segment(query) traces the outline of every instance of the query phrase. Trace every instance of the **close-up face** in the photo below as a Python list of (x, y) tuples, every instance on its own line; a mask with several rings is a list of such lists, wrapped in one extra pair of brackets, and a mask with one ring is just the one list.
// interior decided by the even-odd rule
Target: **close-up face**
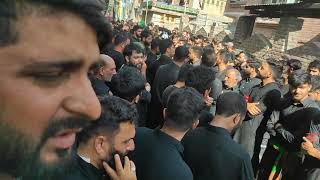
[(142, 29), (138, 29), (135, 31), (135, 35), (138, 37), (142, 37), (141, 36)]
[(173, 57), (175, 53), (175, 48), (173, 44), (171, 47), (167, 48), (168, 53), (170, 57)]
[(131, 65), (137, 67), (139, 69), (141, 68), (142, 64), (142, 63), (144, 59), (143, 53), (138, 53), (135, 51), (133, 51), (131, 56), (130, 57), (126, 57), (128, 60), (129, 65)]
[(150, 46), (152, 42), (153, 38), (152, 39), (152, 35), (151, 35), (146, 38), (144, 38), (144, 44)]
[(249, 64), (245, 64), (242, 68), (244, 71), (246, 75), (250, 75), (252, 72), (253, 70), (254, 72), (254, 68), (250, 67)]
[(103, 76), (105, 81), (110, 82), (114, 74), (115, 76), (116, 72), (116, 66), (113, 60), (110, 60), (106, 62), (106, 66), (103, 67)]
[(268, 63), (264, 63), (266, 62), (262, 63), (261, 67), (258, 69), (259, 75), (262, 79), (264, 78), (268, 78), (270, 74), (270, 69)]
[(238, 83), (238, 80), (236, 79), (236, 75), (235, 71), (229, 70), (228, 70), (225, 75), (224, 83), (226, 87), (231, 88), (235, 87)]
[(195, 58), (195, 53), (194, 52), (190, 47), (189, 52), (189, 59), (190, 59), (194, 60)]
[(309, 68), (308, 71), (309, 69), (309, 74), (315, 76), (320, 76), (320, 69), (316, 68)]
[(311, 89), (311, 85), (309, 84), (302, 84), (297, 87), (294, 87), (290, 86), (291, 93), (294, 100), (298, 102), (300, 102), (306, 98), (306, 96), (307, 98)]
[(9, 170), (15, 171), (18, 167), (23, 165), (24, 161), (32, 156), (37, 159), (43, 168), (54, 166), (58, 167), (70, 158), (71, 148), (75, 140), (75, 135), (89, 119), (97, 119), (101, 112), (101, 107), (88, 79), (87, 74), (90, 66), (99, 59), (99, 50), (95, 32), (82, 19), (67, 13), (58, 17), (52, 16), (25, 17), (18, 20), (16, 29), (20, 29), (17, 42), (9, 46), (0, 47), (0, 79), (1, 83), (0, 90), (0, 151), (2, 162), (7, 164)]

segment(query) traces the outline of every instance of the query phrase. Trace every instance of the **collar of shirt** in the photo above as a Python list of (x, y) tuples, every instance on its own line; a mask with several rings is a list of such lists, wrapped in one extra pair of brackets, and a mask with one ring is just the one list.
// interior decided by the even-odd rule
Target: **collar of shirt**
[(155, 135), (158, 136), (158, 137), (162, 142), (167, 143), (175, 147), (179, 152), (180, 153), (182, 154), (184, 149), (181, 143), (181, 142), (167, 134), (163, 132), (159, 129), (155, 130), (154, 131)]
[(84, 158), (78, 155), (76, 155), (76, 160), (78, 161), (79, 165), (83, 167), (82, 170), (84, 170), (87, 175), (91, 177), (106, 177), (106, 175), (104, 171), (97, 168), (87, 161), (88, 159), (89, 158)]
[(238, 85), (234, 87), (229, 88), (227, 87), (226, 86), (226, 90), (235, 91), (237, 91), (239, 89), (239, 85)]
[(297, 106), (301, 106), (305, 107), (313, 103), (313, 101), (309, 98), (308, 97), (303, 100), (304, 101), (298, 102), (293, 102), (293, 105)]
[(210, 125), (208, 125), (207, 128), (207, 130), (215, 133), (226, 137), (232, 139), (230, 132), (224, 128), (219, 127)]

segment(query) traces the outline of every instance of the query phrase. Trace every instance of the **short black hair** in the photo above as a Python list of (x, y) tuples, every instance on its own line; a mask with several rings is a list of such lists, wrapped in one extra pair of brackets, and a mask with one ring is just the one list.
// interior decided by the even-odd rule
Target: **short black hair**
[(127, 45), (124, 50), (123, 53), (124, 56), (130, 56), (128, 57), (132, 56), (133, 52), (134, 51), (139, 54), (139, 53), (143, 53), (144, 55), (144, 51), (138, 44), (134, 43), (130, 43), (132, 44)]
[(141, 33), (141, 38), (146, 38), (153, 35), (152, 34), (151, 32), (147, 30), (143, 30)]
[(185, 81), (186, 86), (195, 88), (199, 93), (204, 94), (206, 90), (209, 90), (212, 86), (213, 82), (215, 78), (215, 75), (212, 69), (204, 66), (197, 66), (190, 70), (188, 74), (187, 73), (187, 78)]
[(278, 81), (281, 78), (283, 73), (282, 74), (283, 70), (282, 64), (281, 62), (274, 59), (270, 59), (272, 58), (269, 59), (266, 61), (269, 66), (270, 70), (271, 69), (273, 76), (274, 80)]
[(319, 69), (320, 71), (320, 60), (315, 60), (311, 62), (310, 61), (310, 65), (309, 63), (308, 69), (313, 68)]
[(115, 96), (105, 96), (100, 101), (102, 109), (102, 113), (98, 119), (94, 121), (91, 121), (90, 125), (84, 128), (77, 136), (77, 144), (83, 144), (87, 143), (89, 139), (95, 136), (100, 135), (104, 135), (109, 137), (113, 137), (119, 130), (120, 124), (128, 122), (134, 124), (138, 121), (138, 113), (135, 105), (125, 100)]
[(145, 85), (146, 81), (142, 74), (136, 68), (132, 67), (124, 66), (118, 73), (114, 75), (111, 81), (111, 89), (114, 95), (118, 96), (131, 102), (133, 101), (135, 97), (141, 93), (145, 88)]
[(248, 66), (255, 69), (257, 71), (261, 66), (261, 62), (257, 60), (253, 59), (251, 59), (247, 61)]
[(232, 62), (233, 60), (231, 55), (228, 51), (224, 50), (222, 50), (218, 53), (218, 57), (225, 63), (223, 64), (227, 64), (228, 62)]
[(182, 62), (186, 59), (188, 58), (189, 52), (187, 47), (183, 46), (180, 46), (175, 49), (174, 61)]
[(165, 126), (167, 126), (175, 130), (184, 132), (191, 128), (193, 123), (198, 119), (201, 112), (204, 109), (205, 105), (203, 98), (195, 89), (189, 87), (185, 87), (183, 88), (177, 89), (172, 92), (169, 97), (167, 105), (165, 121)]
[(129, 34), (125, 32), (121, 32), (117, 34), (116, 34), (114, 38), (114, 45), (116, 46), (121, 44), (125, 42), (129, 39)]
[(159, 45), (159, 49), (161, 54), (165, 54), (167, 50), (167, 48), (171, 47), (172, 45), (173, 47), (173, 41), (172, 41), (168, 39), (164, 39), (160, 41)]
[(138, 30), (139, 29), (144, 29), (140, 26), (138, 25), (134, 25), (136, 26), (133, 26), (132, 30), (133, 32)]
[(287, 61), (287, 63), (291, 70), (292, 69), (294, 71), (298, 70), (302, 68), (302, 64), (301, 61), (300, 61), (296, 59), (291, 59)]
[(238, 93), (232, 92), (228, 92), (221, 94), (218, 98), (216, 104), (216, 114), (219, 115), (226, 117), (229, 117), (235, 114), (240, 113), (241, 117), (245, 117), (247, 110), (247, 104), (244, 97)]
[(291, 86), (296, 88), (297, 87), (304, 84), (310, 84), (311, 86), (311, 75), (305, 71), (303, 70), (297, 70), (295, 71), (291, 74), (289, 75), (288, 80), (289, 85), (291, 85)]
[(195, 53), (198, 58), (202, 58), (201, 57), (203, 54), (203, 49), (201, 47), (195, 46), (193, 46), (189, 49), (191, 50)]
[(206, 48), (204, 51), (204, 52), (201, 59), (201, 65), (203, 65), (209, 67), (213, 67), (216, 63), (216, 56), (213, 48)]
[(318, 91), (320, 90), (320, 76), (311, 76), (311, 81), (312, 87), (311, 92)]
[(57, 14), (60, 12), (69, 12), (75, 14), (81, 18), (90, 26), (95, 30), (97, 34), (97, 38), (100, 49), (102, 49), (105, 45), (111, 41), (112, 37), (112, 30), (111, 26), (101, 12), (105, 9), (105, 3), (102, 1), (83, 1), (49, 0), (27, 0), (23, 1), (13, 0), (0, 0), (0, 47), (5, 46), (19, 42), (19, 29), (16, 29), (15, 25), (19, 20), (22, 17), (30, 15), (34, 12), (36, 12), (41, 16), (51, 16)]
[(160, 39), (156, 38), (152, 40), (151, 45), (151, 49), (154, 50), (155, 50), (159, 47)]
[(185, 64), (180, 68), (178, 76), (177, 81), (181, 82), (185, 82), (187, 78), (189, 72), (189, 70), (190, 72), (193, 67), (192, 65), (187, 63), (188, 64)]

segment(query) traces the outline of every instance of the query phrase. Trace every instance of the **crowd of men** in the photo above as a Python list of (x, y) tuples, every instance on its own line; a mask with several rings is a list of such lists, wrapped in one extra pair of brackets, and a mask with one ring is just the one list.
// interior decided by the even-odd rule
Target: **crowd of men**
[(151, 24), (143, 27), (131, 22), (108, 22), (101, 12), (105, 7), (102, 1), (58, 0), (1, 0), (0, 5), (0, 109), (0, 179), (20, 179), (24, 180), (53, 179), (69, 180), (73, 179), (150, 180), (255, 180), (285, 179), (292, 180), (320, 180), (320, 60), (312, 60), (305, 68), (299, 60), (287, 58), (258, 60), (254, 56), (239, 50), (230, 42), (224, 43), (175, 29), (171, 31)]

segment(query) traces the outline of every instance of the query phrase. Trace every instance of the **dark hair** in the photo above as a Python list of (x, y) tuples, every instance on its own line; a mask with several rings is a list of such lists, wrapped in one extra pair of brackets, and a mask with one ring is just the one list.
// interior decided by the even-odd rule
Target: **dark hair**
[(272, 72), (274, 80), (278, 81), (282, 76), (283, 69), (282, 67), (282, 63), (279, 61), (277, 61), (273, 59), (269, 59), (268, 58), (267, 63)]
[(151, 45), (151, 49), (154, 50), (155, 50), (159, 47), (160, 39), (156, 38), (152, 40)]
[(189, 71), (192, 71), (190, 70), (194, 67), (190, 64), (183, 64), (185, 65), (181, 66), (181, 68), (180, 68), (178, 76), (177, 81), (181, 82), (185, 82), (185, 81), (187, 78)]
[(144, 77), (143, 76), (136, 68), (132, 67), (125, 66), (115, 75), (113, 77), (111, 81), (111, 87), (113, 94), (117, 96), (132, 102), (135, 97), (141, 93), (141, 91), (145, 89), (145, 84), (146, 82)]
[(134, 25), (136, 26), (133, 26), (132, 30), (133, 32), (138, 30), (139, 29), (144, 29), (140, 26), (138, 25)]
[(304, 84), (310, 84), (311, 86), (311, 75), (305, 71), (303, 70), (298, 70), (296, 71), (295, 71), (291, 74), (290, 74), (288, 78), (288, 82), (291, 86), (296, 88), (297, 87)]
[(223, 64), (227, 64), (229, 62), (233, 61), (231, 55), (228, 51), (224, 50), (222, 50), (218, 53), (218, 57), (225, 63)]
[(200, 47), (196, 46), (192, 46), (190, 49), (195, 53), (198, 58), (202, 58), (201, 57), (203, 54), (203, 49)]
[(287, 63), (291, 70), (292, 69), (294, 71), (298, 70), (302, 68), (302, 64), (299, 60), (295, 59), (291, 59), (287, 61)]
[(114, 38), (114, 45), (116, 46), (121, 44), (125, 42), (129, 39), (129, 37), (128, 33), (124, 32), (120, 32), (122, 33), (118, 33)]
[(133, 52), (134, 51), (139, 54), (140, 53), (144, 53), (144, 51), (139, 45), (135, 43), (130, 43), (132, 44), (127, 45), (124, 50), (123, 53), (124, 56), (130, 56), (128, 57), (132, 56)]
[(247, 110), (247, 105), (244, 97), (238, 93), (232, 92), (228, 92), (221, 94), (218, 98), (216, 104), (216, 114), (219, 115), (226, 117), (229, 117), (235, 114), (240, 113), (241, 117), (245, 117)]
[(199, 114), (204, 108), (205, 107), (203, 98), (202, 97), (195, 89), (186, 87), (184, 88), (176, 89), (170, 94), (167, 105), (165, 121), (165, 125), (178, 131), (182, 131), (183, 132), (191, 128), (193, 123), (199, 118)]
[(109, 137), (113, 137), (119, 130), (121, 123), (136, 123), (138, 119), (138, 113), (135, 105), (125, 100), (115, 96), (105, 96), (100, 101), (102, 109), (102, 113), (98, 119), (94, 121), (91, 121), (90, 125), (84, 128), (77, 136), (77, 142), (81, 144), (81, 143), (85, 143), (94, 136), (101, 135), (105, 135)]
[(189, 53), (188, 48), (184, 46), (180, 46), (179, 48), (178, 46), (175, 50), (174, 61), (182, 62), (186, 59), (188, 58)]
[(312, 87), (311, 91), (314, 92), (315, 91), (319, 91), (320, 89), (320, 76), (311, 76), (311, 81)]
[(190, 70), (188, 74), (187, 73), (187, 78), (185, 81), (186, 86), (195, 88), (196, 90), (202, 94), (204, 94), (206, 90), (209, 90), (212, 86), (213, 80), (214, 82), (215, 77), (214, 73), (212, 69), (204, 66), (197, 66)]
[(308, 69), (313, 68), (319, 69), (320, 71), (320, 60), (315, 60), (313, 61), (309, 64)]
[(164, 39), (160, 41), (159, 44), (159, 49), (161, 54), (165, 54), (167, 50), (167, 48), (171, 47), (172, 45), (173, 47), (173, 42), (171, 40), (167, 39)]
[(255, 69), (256, 71), (257, 73), (257, 71), (261, 66), (261, 62), (257, 60), (255, 60), (251, 59), (247, 61), (248, 66)]
[(149, 32), (151, 31), (145, 30), (141, 32), (141, 38), (146, 38), (153, 35), (151, 34), (153, 33)]
[(203, 55), (202, 54), (201, 65), (203, 65), (209, 67), (213, 67), (216, 63), (216, 56), (213, 48), (211, 49), (207, 48), (209, 49), (205, 49)]
[(101, 1), (76, 1), (54, 0), (30, 0), (26, 1), (8, 0), (0, 0), (0, 47), (16, 43), (19, 41), (19, 32), (20, 30), (15, 27), (16, 23), (18, 22), (20, 17), (27, 16), (33, 13), (33, 12), (37, 12), (39, 16), (45, 16), (58, 14), (61, 12), (66, 11), (77, 15), (85, 21), (92, 28), (96, 31), (97, 35), (98, 43), (101, 50), (112, 38), (112, 30), (111, 26), (101, 12), (101, 11), (105, 9), (105, 4)]

